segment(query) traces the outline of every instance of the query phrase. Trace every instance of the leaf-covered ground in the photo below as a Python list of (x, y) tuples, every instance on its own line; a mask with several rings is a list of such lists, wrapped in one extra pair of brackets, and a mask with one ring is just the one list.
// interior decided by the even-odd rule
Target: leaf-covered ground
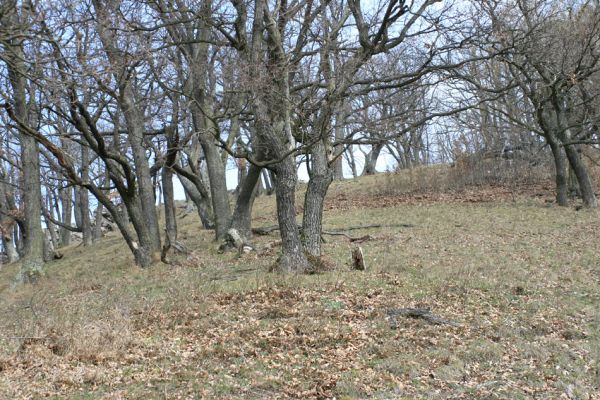
[[(343, 236), (326, 236), (324, 264), (329, 270), (312, 276), (282, 276), (267, 272), (277, 257), (277, 234), (255, 238), (259, 252), (245, 255), (218, 254), (211, 233), (199, 230), (196, 215), (187, 215), (180, 220), (180, 236), (194, 251), (189, 257), (179, 257), (174, 265), (157, 265), (145, 271), (135, 267), (127, 250), (115, 233), (93, 248), (74, 247), (65, 252), (65, 258), (48, 265), (46, 278), (36, 287), (10, 289), (17, 266), (5, 266), (0, 273), (0, 398), (113, 399), (273, 398), (488, 399), (600, 399), (600, 216), (599, 212), (555, 207), (545, 186), (523, 189), (489, 187), (442, 193), (388, 193), (386, 176), (333, 184), (326, 207), (325, 229), (335, 229), (364, 224), (381, 224), (388, 227), (349, 232), (353, 236), (371, 235), (362, 243), (369, 270), (360, 273), (349, 269), (350, 249), (356, 245)], [(433, 325), (425, 320), (400, 317), (390, 322), (386, 309), (424, 306), (440, 317), (457, 322), (461, 326)], [(274, 224), (274, 198), (257, 199), (254, 226)]]

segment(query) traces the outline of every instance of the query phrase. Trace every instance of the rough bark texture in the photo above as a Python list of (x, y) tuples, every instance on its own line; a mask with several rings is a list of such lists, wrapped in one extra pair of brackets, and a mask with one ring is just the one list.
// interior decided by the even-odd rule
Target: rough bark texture
[(290, 273), (302, 273), (308, 270), (309, 264), (304, 252), (296, 222), (295, 207), (295, 189), (297, 181), (297, 175), (295, 163), (292, 158), (288, 157), (276, 165), (275, 189), (277, 206), (277, 214), (282, 243), (282, 253), (279, 260), (278, 266), (279, 272)]
[[(88, 246), (92, 244), (92, 228), (89, 209), (89, 193), (87, 189), (81, 188), (79, 191), (79, 196), (78, 200), (81, 217), (82, 241), (84, 246)], [(89, 179), (89, 152), (87, 147), (82, 146), (81, 169), (82, 181), (86, 183)]]
[[(24, 213), (23, 252), (23, 258), (19, 275), (17, 281), (23, 283), (33, 283), (42, 275), (44, 261), (44, 236), (41, 226), (41, 211), (42, 203), (40, 177), (39, 149), (36, 140), (23, 132), (19, 136), (22, 173), (20, 185), (22, 189), (22, 205)], [(26, 68), (24, 64), (24, 56), (21, 43), (16, 42), (14, 38), (9, 44), (5, 44), (6, 57), (9, 61), (7, 64), (10, 83), (13, 91), (14, 113), (19, 120), (26, 123), (29, 118), (26, 100)]]
[(2, 235), (2, 240), (3, 246), (7, 254), (8, 262), (11, 263), (16, 261), (20, 258), (13, 238), (16, 231), (15, 229), (17, 225), (15, 220), (10, 214), (16, 209), (16, 205), (14, 204), (14, 195), (9, 188), (7, 177), (5, 171), (1, 170), (0, 173), (0, 231)]
[[(336, 141), (341, 141), (344, 137), (344, 130), (345, 118), (344, 105), (341, 101), (335, 114), (335, 119), (334, 136)], [(333, 161), (333, 178), (336, 180), (343, 180), (343, 158), (341, 154), (344, 146), (340, 144), (335, 147), (333, 153), (340, 156)]]
[(582, 199), (585, 207), (594, 208), (598, 206), (598, 204), (587, 169), (579, 153), (574, 145), (568, 145), (564, 147), (570, 165), (577, 179), (581, 193)]
[(7, 258), (9, 263), (11, 263), (15, 262), (19, 260), (19, 255), (12, 239), (12, 234), (7, 234), (9, 235), (3, 235), (3, 246), (7, 254)]
[(176, 243), (177, 239), (177, 231), (176, 214), (173, 185), (173, 174), (171, 168), (165, 165), (162, 169), (162, 177), (163, 193), (165, 216), (165, 226), (166, 236), (164, 246), (163, 244), (162, 257), (164, 262), (166, 254), (172, 245)]
[(94, 224), (92, 236), (92, 240), (95, 242), (99, 241), (102, 237), (102, 226), (104, 218), (103, 216), (103, 212), (104, 208), (102, 204), (98, 204), (96, 209), (95, 212), (95, 219), (94, 217), (95, 222)]
[[(60, 189), (60, 197), (62, 209), (62, 223), (66, 225), (71, 225), (72, 213), (72, 202), (73, 190), (71, 186), (68, 186)], [(71, 241), (71, 231), (63, 227), (59, 227), (60, 231), (61, 245), (66, 246), (70, 245)]]
[(321, 256), (321, 237), (323, 206), (326, 194), (334, 175), (333, 170), (329, 167), (327, 158), (326, 149), (322, 141), (320, 141), (312, 147), (312, 160), (310, 172), (310, 178), (305, 196), (304, 207), (302, 238), (305, 250), (313, 256)]
[(559, 206), (568, 206), (568, 193), (566, 169), (567, 167), (565, 155), (562, 148), (557, 141), (550, 138), (547, 141), (552, 151), (554, 160), (555, 168), (556, 196), (556, 201)]
[(115, 78), (119, 83), (117, 101), (123, 113), (127, 130), (127, 136), (134, 162), (137, 188), (134, 194), (121, 195), (140, 241), (136, 260), (143, 266), (149, 266), (148, 260), (156, 260), (160, 256), (161, 246), (161, 239), (153, 183), (146, 151), (146, 147), (144, 135), (144, 120), (141, 109), (136, 100), (136, 94), (132, 80), (122, 78), (128, 75), (128, 56), (121, 51), (116, 45), (117, 36), (112, 28), (111, 13), (115, 14), (114, 4), (106, 4), (98, 0), (92, 0), (97, 16), (97, 29), (105, 52), (112, 68)]
[(199, 191), (197, 186), (191, 181), (186, 178), (186, 177), (179, 174), (180, 181), (185, 191), (191, 200), (195, 205), (202, 224), (205, 229), (214, 229), (214, 219), (212, 213), (211, 205), (209, 204), (209, 200)]
[(209, 178), (213, 212), (214, 212), (215, 232), (217, 239), (223, 238), (226, 233), (231, 220), (231, 211), (227, 189), (226, 181), (225, 168), (222, 162), (218, 149), (214, 143), (214, 139), (204, 136), (201, 140), (203, 150), (205, 154)]
[(257, 186), (261, 173), (261, 168), (251, 163), (247, 174), (242, 182), (241, 181), (240, 189), (233, 215), (231, 226), (234, 229), (241, 235), (246, 242), (251, 238), (251, 218), (252, 208), (257, 190)]

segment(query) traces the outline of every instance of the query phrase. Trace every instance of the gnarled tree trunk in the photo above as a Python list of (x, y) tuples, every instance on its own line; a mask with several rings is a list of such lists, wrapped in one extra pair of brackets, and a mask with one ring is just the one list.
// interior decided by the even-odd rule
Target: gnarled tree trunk
[[(41, 212), (42, 202), (40, 176), (40, 166), (38, 145), (34, 138), (22, 132), (19, 136), (22, 176), (20, 184), (22, 191), (21, 199), (24, 214), (23, 251), (23, 258), (19, 275), (16, 280), (20, 283), (33, 283), (42, 275), (44, 260), (44, 236), (41, 226)], [(26, 78), (27, 69), (24, 63), (24, 56), (21, 38), (16, 36), (4, 43), (5, 53), (9, 78), (12, 90), (14, 115), (20, 122), (25, 123), (29, 120), (29, 112), (26, 97)], [(13, 14), (4, 17), (15, 27), (22, 22), (18, 21), (17, 10), (12, 9)]]
[(321, 140), (312, 147), (312, 161), (310, 171), (310, 178), (305, 196), (302, 235), (304, 247), (307, 252), (314, 256), (321, 256), (321, 240), (322, 220), (324, 200), (328, 189), (333, 179), (334, 174), (333, 170), (329, 167), (325, 146)]
[(251, 164), (247, 173), (241, 184), (232, 219), (231, 228), (236, 229), (245, 242), (248, 242), (251, 236), (251, 218), (252, 208), (257, 191), (257, 184), (259, 181), (261, 173), (261, 167)]

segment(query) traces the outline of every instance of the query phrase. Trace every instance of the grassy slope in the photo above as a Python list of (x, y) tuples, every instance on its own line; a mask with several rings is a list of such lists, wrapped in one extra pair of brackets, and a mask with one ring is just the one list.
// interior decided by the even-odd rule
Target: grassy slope
[[(65, 258), (48, 265), (46, 278), (37, 286), (10, 290), (17, 266), (5, 266), (0, 273), (0, 398), (140, 399), (155, 398), (484, 398), (600, 398), (600, 293), (599, 212), (557, 208), (544, 202), (550, 193), (517, 195), (499, 187), (448, 194), (384, 196), (396, 178), (380, 176), (334, 184), (329, 194), (325, 219), (325, 228), (340, 228), (367, 223), (414, 224), (412, 228), (385, 228), (351, 232), (355, 236), (370, 234), (374, 239), (363, 243), (369, 270), (355, 273), (348, 266), (351, 244), (345, 237), (327, 237), (325, 252), (330, 271), (312, 276), (281, 276), (266, 272), (277, 256), (276, 236), (257, 238), (259, 253), (218, 255), (210, 232), (201, 231), (195, 214), (180, 220), (180, 237), (194, 250), (192, 255), (173, 266), (157, 265), (145, 271), (133, 266), (129, 252), (115, 233), (90, 249), (78, 247), (65, 250)], [(430, 325), (424, 320), (399, 319), (397, 329), (392, 329), (384, 311), (390, 307), (429, 306), (435, 314), (461, 323), (460, 327)], [(274, 198), (268, 197), (256, 200), (254, 226), (274, 224)]]

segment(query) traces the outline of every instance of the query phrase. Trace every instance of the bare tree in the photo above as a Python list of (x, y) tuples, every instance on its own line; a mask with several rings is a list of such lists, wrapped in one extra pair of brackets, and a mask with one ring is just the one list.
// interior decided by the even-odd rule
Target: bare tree
[[(22, 176), (20, 186), (22, 193), (24, 229), (23, 258), (20, 275), (18, 280), (27, 283), (35, 282), (42, 273), (44, 260), (44, 240), (41, 225), (41, 207), (42, 203), (40, 177), (40, 166), (38, 144), (34, 139), (22, 131), (19, 126), (20, 132), (19, 136), (20, 156)], [(15, 120), (33, 124), (31, 112), (32, 105), (28, 100), (36, 97), (28, 92), (27, 73), (25, 62), (24, 42), (26, 37), (26, 27), (30, 22), (30, 10), (25, 6), (14, 1), (5, 3), (0, 11), (2, 27), (0, 38), (3, 50), (0, 57), (5, 63), (12, 92), (12, 97), (6, 105), (11, 117)]]

